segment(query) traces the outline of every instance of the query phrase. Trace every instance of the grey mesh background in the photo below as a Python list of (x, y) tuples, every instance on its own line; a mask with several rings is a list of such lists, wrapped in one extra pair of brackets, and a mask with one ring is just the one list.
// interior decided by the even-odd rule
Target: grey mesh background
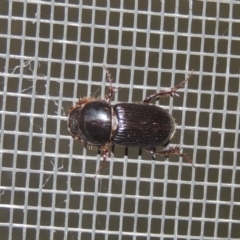
[[(90, 1), (0, 1), (0, 99), (1, 103), (0, 168), (0, 239), (121, 239), (125, 240), (136, 239), (240, 239), (240, 143), (239, 136), (240, 114), (240, 5), (238, 1), (216, 1), (158, 0)], [(80, 97), (88, 96), (103, 97), (107, 86), (103, 63), (109, 68), (117, 86), (122, 86), (113, 102), (121, 101), (125, 102), (140, 101), (151, 93), (179, 84), (193, 69), (194, 73), (188, 84), (179, 91), (180, 98), (164, 98), (158, 103), (172, 113), (178, 123), (176, 134), (170, 146), (181, 144), (185, 153), (193, 159), (196, 169), (179, 157), (173, 156), (166, 160), (160, 156), (154, 161), (149, 153), (132, 148), (115, 147), (114, 157), (108, 160), (102, 172), (94, 179), (101, 159), (96, 150), (85, 150), (80, 142), (73, 140), (68, 132), (66, 122), (69, 108)]]

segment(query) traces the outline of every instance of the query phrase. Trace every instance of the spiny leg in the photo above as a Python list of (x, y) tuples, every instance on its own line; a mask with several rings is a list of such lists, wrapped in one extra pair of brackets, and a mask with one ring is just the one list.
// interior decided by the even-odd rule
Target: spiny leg
[(181, 148), (178, 144), (177, 146), (169, 148), (170, 149), (164, 149), (161, 151), (155, 152), (157, 151), (151, 150), (149, 150), (151, 154), (153, 154), (154, 157), (155, 155), (156, 154), (161, 155), (165, 155), (166, 159), (169, 158), (170, 155), (177, 155), (181, 157), (191, 164), (194, 168), (196, 168), (192, 161), (185, 153), (181, 153), (180, 150)]
[[(108, 147), (106, 146), (102, 146), (100, 147), (99, 148), (99, 152), (101, 155), (102, 157), (103, 155), (103, 159), (100, 164), (99, 168), (96, 172), (94, 178), (96, 178), (98, 174), (99, 174), (103, 167), (106, 161), (111, 155), (112, 154), (108, 151)], [(83, 141), (84, 145), (84, 148), (87, 149), (88, 147), (88, 146), (87, 142)]]
[(100, 151), (103, 158), (103, 159), (100, 164), (99, 168), (95, 174), (95, 177), (94, 178), (98, 177), (97, 176), (101, 171), (107, 159), (111, 157), (111, 153), (109, 151), (107, 146), (101, 146), (103, 147), (99, 147), (99, 151)]
[(112, 79), (111, 74), (105, 65), (103, 63), (103, 68), (105, 69), (107, 77), (107, 81), (109, 82), (109, 88), (108, 95), (105, 96), (105, 100), (110, 103), (111, 100), (115, 93), (118, 91), (119, 87), (113, 87), (112, 85), (113, 77)]
[(160, 97), (169, 97), (180, 96), (176, 93), (178, 89), (183, 87), (185, 84), (191, 77), (193, 73), (193, 69), (191, 72), (186, 79), (185, 79), (179, 84), (173, 87), (166, 90), (162, 90), (158, 93), (153, 94), (149, 96), (145, 99), (142, 101), (145, 103), (150, 103), (150, 102), (152, 98), (156, 98), (156, 100), (159, 100)]

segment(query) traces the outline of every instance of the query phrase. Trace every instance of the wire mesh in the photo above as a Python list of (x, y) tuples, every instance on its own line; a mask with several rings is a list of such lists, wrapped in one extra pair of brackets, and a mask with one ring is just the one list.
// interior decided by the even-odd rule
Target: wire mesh
[[(240, 239), (240, 143), (239, 139), (240, 115), (240, 84), (239, 80), (240, 52), (240, 5), (238, 1), (189, 1), (185, 0), (150, 1), (0, 1), (0, 99), (1, 103), (0, 172), (0, 239), (98, 239)], [(82, 96), (104, 97), (107, 84), (103, 63), (108, 67), (115, 81), (113, 86), (122, 86), (113, 102), (139, 102), (151, 93), (179, 84), (193, 68), (194, 75), (185, 87), (179, 91), (180, 98), (165, 98), (156, 103), (169, 110), (176, 119), (177, 130), (171, 144), (182, 144), (184, 152), (193, 159), (196, 169), (176, 156), (166, 160), (160, 156), (154, 161), (149, 153), (143, 150), (115, 146), (113, 157), (107, 161), (101, 173), (94, 179), (101, 157), (96, 150), (84, 149), (81, 143), (72, 139), (67, 130), (66, 122), (69, 108)]]

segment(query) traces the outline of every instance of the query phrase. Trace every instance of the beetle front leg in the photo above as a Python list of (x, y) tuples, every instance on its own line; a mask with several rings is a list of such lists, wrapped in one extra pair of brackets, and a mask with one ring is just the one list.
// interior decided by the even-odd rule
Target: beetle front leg
[(156, 152), (156, 151), (150, 149), (146, 149), (154, 156), (157, 154), (158, 155), (165, 155), (166, 159), (169, 158), (170, 155), (177, 155), (183, 158), (187, 161), (195, 168), (196, 168), (192, 161), (185, 153), (181, 153), (180, 150), (181, 148), (178, 144), (177, 146), (169, 148), (170, 149), (165, 149), (161, 151)]
[(109, 82), (109, 88), (108, 95), (105, 96), (105, 99), (109, 104), (111, 100), (115, 93), (118, 91), (119, 87), (113, 87), (112, 85), (113, 77), (112, 79), (111, 74), (105, 65), (103, 63), (103, 68), (105, 69), (107, 77), (107, 81)]
[(162, 90), (158, 93), (153, 94), (149, 96), (145, 99), (142, 101), (145, 103), (150, 103), (152, 98), (156, 98), (156, 100), (159, 100), (160, 97), (169, 97), (180, 96), (176, 93), (178, 89), (183, 87), (185, 84), (191, 77), (193, 73), (193, 69), (191, 72), (186, 79), (185, 79), (179, 84), (173, 87), (166, 90)]
[(108, 147), (109, 146), (104, 145), (106, 146), (103, 146), (99, 147), (99, 149), (103, 158), (103, 159), (100, 164), (99, 168), (95, 174), (95, 177), (93, 178), (97, 178), (96, 177), (101, 171), (106, 161), (110, 156), (111, 158), (111, 152), (109, 152)]

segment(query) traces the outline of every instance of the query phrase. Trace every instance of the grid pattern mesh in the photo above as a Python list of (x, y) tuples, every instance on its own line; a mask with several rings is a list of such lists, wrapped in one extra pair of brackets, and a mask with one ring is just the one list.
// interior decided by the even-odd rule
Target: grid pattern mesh
[[(187, 1), (183, 0), (151, 1), (71, 1), (67, 3), (44, 1), (0, 1), (0, 104), (1, 108), (0, 163), (0, 239), (192, 239), (240, 239), (240, 142), (239, 138), (240, 116), (240, 85), (239, 81), (240, 59), (240, 4), (236, 1)], [(66, 121), (69, 107), (81, 96), (104, 96), (107, 85), (102, 63), (106, 64), (120, 89), (114, 100), (127, 102), (140, 101), (148, 95), (163, 88), (177, 85), (194, 68), (194, 74), (188, 84), (179, 91), (180, 98), (162, 99), (159, 104), (170, 111), (178, 124), (172, 144), (182, 144), (184, 152), (191, 156), (197, 168), (193, 169), (191, 165), (174, 156), (167, 160), (160, 156), (154, 161), (149, 153), (132, 148), (115, 147), (113, 158), (108, 160), (102, 172), (94, 179), (95, 173), (99, 166), (101, 158), (96, 150), (84, 149), (81, 143), (72, 139), (67, 130)]]

